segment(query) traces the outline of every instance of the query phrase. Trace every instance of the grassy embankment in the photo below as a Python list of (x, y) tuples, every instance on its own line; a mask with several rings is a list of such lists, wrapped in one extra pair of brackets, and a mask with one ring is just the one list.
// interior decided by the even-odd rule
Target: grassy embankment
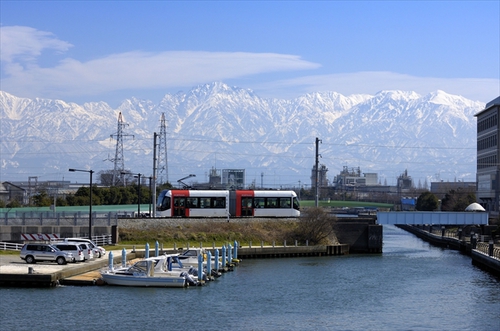
[[(187, 247), (188, 243), (190, 247), (198, 247), (201, 242), (204, 247), (211, 247), (215, 242), (216, 248), (228, 243), (233, 243), (236, 239), (242, 246), (248, 246), (251, 242), (253, 246), (260, 245), (262, 241), (266, 245), (270, 245), (274, 242), (278, 245), (282, 245), (285, 240), (290, 244), (294, 244), (296, 236), (297, 226), (297, 221), (278, 222), (274, 220), (256, 222), (252, 222), (252, 218), (244, 222), (213, 222), (209, 221), (196, 223), (189, 222), (184, 225), (170, 226), (165, 226), (155, 225), (148, 227), (144, 227), (137, 229), (119, 229), (120, 242), (119, 243), (120, 247), (130, 248), (133, 245), (144, 245), (148, 243), (154, 247), (156, 241), (165, 248), (170, 247)], [(327, 208), (330, 207), (371, 207), (390, 208), (393, 206), (389, 204), (374, 203), (355, 201), (320, 201), (318, 206)], [(316, 203), (313, 201), (301, 201), (301, 208), (313, 207)]]
[[(275, 220), (252, 222), (252, 218), (245, 222), (214, 222), (208, 221), (196, 223), (188, 222), (184, 225), (168, 226), (153, 224), (149, 226), (133, 229), (119, 229), (119, 243), (115, 246), (106, 247), (114, 250), (124, 248), (128, 249), (135, 245), (138, 248), (143, 248), (147, 242), (153, 250), (154, 249), (156, 241), (165, 248), (178, 247), (198, 247), (201, 242), (204, 247), (211, 247), (215, 242), (216, 248), (228, 243), (233, 243), (236, 239), (242, 246), (258, 245), (262, 242), (266, 245), (270, 245), (274, 242), (278, 245), (282, 245), (285, 240), (290, 244), (294, 244), (297, 227), (297, 221), (278, 222)], [(355, 201), (319, 201), (319, 206), (327, 208), (336, 207), (372, 207), (389, 208), (393, 205)], [(312, 200), (302, 200), (301, 208), (313, 207), (316, 203)], [(18, 252), (10, 253), (0, 250), (0, 254), (18, 254)]]

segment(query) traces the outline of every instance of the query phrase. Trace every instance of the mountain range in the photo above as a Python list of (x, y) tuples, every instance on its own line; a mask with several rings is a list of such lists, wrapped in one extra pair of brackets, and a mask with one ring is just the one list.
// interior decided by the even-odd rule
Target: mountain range
[(60, 100), (20, 98), (0, 90), (1, 152), (1, 181), (25, 181), (32, 175), (41, 180), (71, 180), (74, 175), (68, 172), (68, 168), (91, 169), (97, 172), (113, 169), (116, 153), (119, 113), (123, 116), (122, 136), (124, 169), (151, 177), (153, 165), (153, 135), (160, 132), (160, 120), (163, 113), (166, 119), (167, 169), (162, 178), (176, 184), (177, 180), (191, 174), (197, 175), (192, 181), (205, 182), (211, 169), (246, 169), (246, 184), (276, 188), (309, 185), (312, 168), (315, 163), (316, 138), (321, 139), (318, 149), (320, 156), (319, 163), (327, 167), (330, 181), (344, 168), (359, 168), (362, 173), (378, 173), (379, 182), (394, 185), (397, 177), (406, 170), (413, 177), (415, 184), (439, 180), (450, 181), (475, 181), (476, 163), (476, 114), (484, 108), (485, 104), (441, 91), (420, 95), (411, 91), (381, 91), (373, 95), (361, 94), (345, 96), (335, 92), (319, 92), (306, 94), (291, 100), (261, 98), (251, 90), (234, 87), (218, 82), (193, 87), (190, 91), (165, 95), (159, 103), (135, 98), (126, 99), (115, 109), (104, 102), (92, 102), (81, 105)]

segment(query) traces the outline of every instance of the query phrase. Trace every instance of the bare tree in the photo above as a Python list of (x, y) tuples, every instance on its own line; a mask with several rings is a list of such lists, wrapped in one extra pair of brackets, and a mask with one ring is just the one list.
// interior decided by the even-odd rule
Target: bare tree
[(305, 210), (299, 222), (296, 234), (296, 238), (301, 241), (308, 241), (310, 245), (329, 244), (333, 242), (335, 237), (335, 227), (337, 219), (335, 216), (328, 214), (324, 208), (318, 207), (313, 207)]

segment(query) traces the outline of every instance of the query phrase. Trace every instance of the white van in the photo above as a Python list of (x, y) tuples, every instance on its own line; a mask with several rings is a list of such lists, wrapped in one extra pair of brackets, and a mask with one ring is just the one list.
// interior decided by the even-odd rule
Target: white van
[(100, 258), (104, 256), (106, 254), (106, 250), (103, 247), (99, 246), (98, 246), (91, 240), (83, 238), (65, 238), (64, 241), (71, 242), (78, 242), (85, 243), (89, 244), (93, 251), (93, 255), (96, 257)]
[(56, 242), (51, 245), (55, 247), (57, 247), (59, 250), (64, 251), (71, 252), (75, 258), (76, 262), (85, 261), (85, 258), (83, 250), (81, 248), (78, 243), (60, 242)]

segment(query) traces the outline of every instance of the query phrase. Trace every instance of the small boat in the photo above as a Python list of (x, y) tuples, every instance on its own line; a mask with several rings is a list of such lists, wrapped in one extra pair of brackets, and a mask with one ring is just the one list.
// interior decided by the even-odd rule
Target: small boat
[(164, 273), (155, 274), (154, 269), (154, 261), (141, 260), (137, 262), (133, 265), (128, 267), (114, 269), (114, 268), (103, 269), (101, 272), (102, 279), (109, 285), (129, 286), (144, 287), (185, 287), (189, 285), (189, 275), (184, 271), (170, 274)]

